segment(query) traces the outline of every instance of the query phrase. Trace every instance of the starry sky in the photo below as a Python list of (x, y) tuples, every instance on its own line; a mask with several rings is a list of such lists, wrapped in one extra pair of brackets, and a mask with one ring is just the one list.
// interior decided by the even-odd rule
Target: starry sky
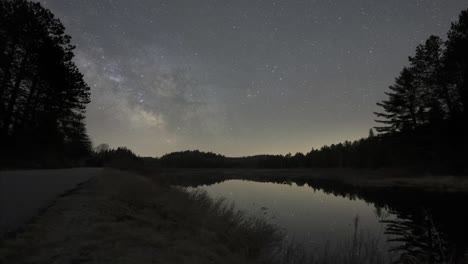
[(375, 103), (385, 98), (384, 92), (414, 52), (415, 47), (433, 33), (444, 38), (451, 22), (457, 19), (461, 10), (468, 7), (466, 0), (234, 0), (38, 0), (63, 22), (76, 47), (75, 60), (92, 92), (91, 101), (87, 109), (87, 129), (94, 144), (107, 143), (112, 147), (127, 146), (139, 155), (157, 156), (174, 151), (192, 149), (212, 151), (230, 156), (308, 152), (311, 148), (367, 136), (369, 129), (375, 125), (373, 111), (379, 110)]

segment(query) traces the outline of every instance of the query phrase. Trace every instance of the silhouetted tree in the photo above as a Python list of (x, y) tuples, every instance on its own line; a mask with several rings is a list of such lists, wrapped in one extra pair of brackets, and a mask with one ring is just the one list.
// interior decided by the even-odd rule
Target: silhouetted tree
[(1, 0), (0, 5), (0, 134), (1, 153), (3, 162), (8, 159), (17, 161), (21, 159), (34, 160), (54, 159), (58, 162), (62, 162), (68, 159), (89, 155), (91, 144), (85, 130), (84, 121), (85, 106), (89, 101), (89, 88), (84, 81), (82, 75), (72, 61), (74, 47), (70, 42), (71, 38), (64, 33), (64, 27), (58, 19), (54, 18), (53, 14), (39, 4), (23, 0)]
[(415, 83), (415, 77), (409, 68), (404, 68), (399, 77), (396, 79), (395, 84), (388, 88), (392, 91), (384, 93), (388, 96), (388, 99), (376, 104), (382, 107), (385, 112), (380, 114), (380, 112), (374, 113), (380, 118), (384, 118), (384, 120), (375, 120), (388, 126), (376, 127), (376, 130), (381, 133), (393, 133), (413, 129), (417, 126), (418, 122), (417, 114), (422, 111), (421, 103), (418, 100), (418, 96), (419, 92)]
[(445, 43), (438, 36), (431, 36), (422, 44), (418, 45), (415, 55), (409, 58), (409, 66), (404, 68), (400, 75), (386, 93), (388, 98), (376, 104), (383, 108), (382, 112), (375, 113), (384, 126), (376, 128), (379, 133), (386, 136), (379, 141), (381, 145), (386, 146), (382, 142), (392, 142), (392, 150), (384, 150), (388, 153), (397, 154), (401, 157), (391, 159), (400, 160), (396, 164), (402, 164), (420, 166), (426, 165), (458, 171), (466, 167), (467, 161), (464, 153), (467, 146), (467, 130), (468, 118), (466, 114), (468, 78), (468, 51), (468, 10), (464, 10), (461, 14), (458, 22), (453, 23), (448, 35), (448, 39)]
[(384, 109), (383, 113), (375, 113), (380, 118), (385, 119), (376, 121), (388, 125), (386, 126), (377, 128), (378, 132), (385, 133), (391, 132), (392, 133), (408, 130), (413, 130), (422, 125), (431, 125), (441, 121), (452, 118), (459, 110), (458, 101), (461, 96), (457, 96), (453, 85), (450, 84), (450, 80), (453, 75), (450, 71), (449, 63), (451, 59), (445, 57), (447, 53), (444, 49), (442, 40), (436, 36), (430, 36), (427, 41), (416, 48), (416, 53), (413, 57), (409, 57), (410, 65), (404, 68), (399, 77), (395, 80), (395, 85), (389, 86), (390, 92), (386, 92), (388, 99), (378, 103), (376, 103)]
[(410, 68), (415, 77), (415, 84), (419, 93), (416, 95), (420, 98), (420, 103), (417, 115), (421, 124), (435, 122), (448, 117), (452, 109), (452, 101), (448, 93), (444, 92), (446, 87), (445, 78), (442, 78), (443, 70), (443, 53), (442, 40), (436, 36), (430, 36), (426, 42), (417, 47), (415, 56), (409, 58), (410, 64)]
[(206, 168), (223, 167), (226, 160), (224, 156), (210, 152), (202, 152), (198, 150), (191, 151), (175, 152), (164, 155), (160, 158), (161, 165), (165, 167), (193, 168)]
[(445, 60), (445, 64), (448, 83), (447, 90), (448, 96), (453, 97), (453, 110), (462, 113), (464, 123), (467, 119), (468, 99), (468, 18), (468, 9), (463, 11), (462, 11), (457, 22), (452, 23), (450, 31), (448, 33), (448, 40), (446, 41)]
[(107, 143), (103, 143), (95, 147), (95, 152), (98, 153), (104, 152), (108, 151), (110, 147), (109, 146)]

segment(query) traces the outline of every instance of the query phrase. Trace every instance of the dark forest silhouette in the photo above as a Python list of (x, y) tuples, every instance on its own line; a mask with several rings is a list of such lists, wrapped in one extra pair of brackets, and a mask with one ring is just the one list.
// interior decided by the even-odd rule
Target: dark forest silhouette
[(0, 5), (0, 154), (1, 165), (6, 167), (31, 166), (64, 166), (90, 154), (91, 143), (85, 131), (84, 118), (85, 106), (90, 100), (89, 86), (83, 81), (83, 76), (72, 61), (74, 46), (70, 44), (71, 37), (66, 35), (64, 26), (50, 11), (44, 8), (40, 4), (22, 0), (9, 1), (1, 0)]

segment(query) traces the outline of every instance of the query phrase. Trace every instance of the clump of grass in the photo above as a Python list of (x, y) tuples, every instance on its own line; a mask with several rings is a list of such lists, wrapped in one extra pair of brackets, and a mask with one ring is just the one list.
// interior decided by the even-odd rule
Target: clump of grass
[(198, 191), (186, 192), (179, 188), (176, 190), (187, 196), (185, 202), (189, 203), (190, 216), (193, 220), (197, 220), (199, 226), (209, 229), (217, 234), (220, 241), (228, 246), (231, 250), (235, 250), (252, 259), (266, 256), (282, 242), (283, 234), (279, 228), (267, 222), (263, 219), (253, 217), (249, 217), (242, 211), (235, 209), (234, 203), (228, 203), (225, 199), (221, 198), (216, 200), (211, 199), (205, 191)]

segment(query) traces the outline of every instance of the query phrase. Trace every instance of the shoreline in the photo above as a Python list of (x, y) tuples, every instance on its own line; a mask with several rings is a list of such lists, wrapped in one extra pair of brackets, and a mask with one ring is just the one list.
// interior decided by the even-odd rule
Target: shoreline
[(300, 182), (304, 183), (317, 181), (324, 182), (330, 182), (346, 185), (350, 187), (375, 188), (389, 188), (412, 189), (420, 191), (450, 193), (468, 193), (468, 177), (448, 175), (415, 174), (408, 171), (394, 170), (347, 169), (341, 168), (305, 169), (253, 169), (225, 168), (204, 169), (202, 168), (172, 168), (170, 169), (162, 169), (156, 172), (146, 172), (143, 174), (158, 181), (166, 183), (182, 183), (190, 185), (205, 184), (209, 184), (226, 180), (233, 179), (259, 181), (286, 182)]

